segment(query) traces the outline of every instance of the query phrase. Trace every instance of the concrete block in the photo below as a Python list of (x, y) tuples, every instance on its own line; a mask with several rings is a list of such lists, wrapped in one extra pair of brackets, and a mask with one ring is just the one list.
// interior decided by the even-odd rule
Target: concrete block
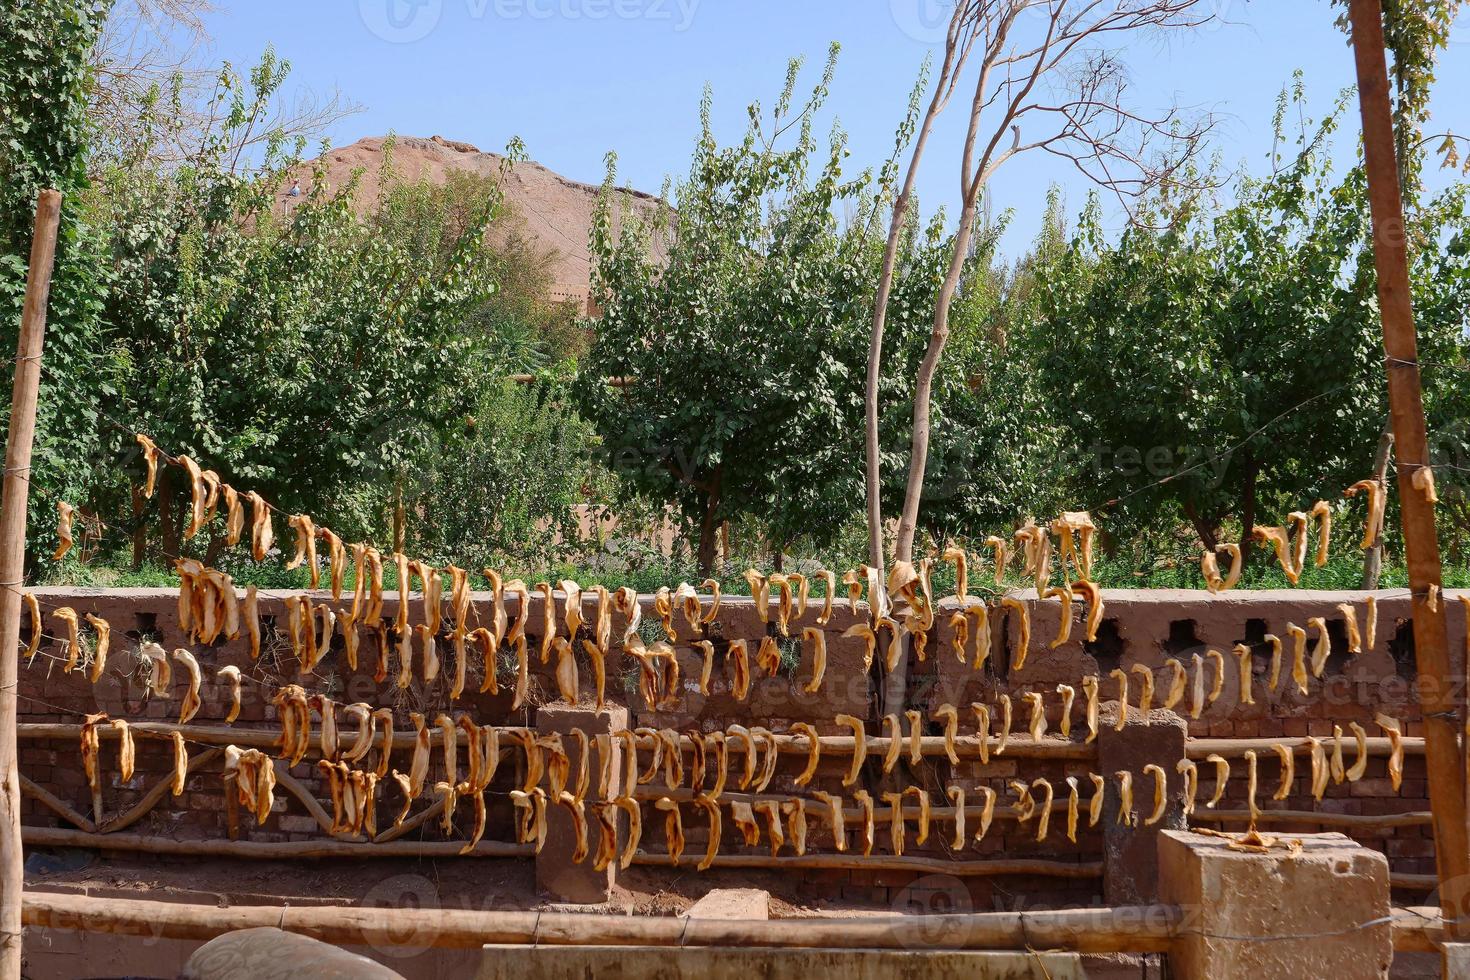
[(768, 920), (770, 896), (766, 890), (750, 888), (714, 889), (696, 902), (684, 915), (691, 918), (715, 919)]
[(888, 980), (895, 977), (922, 977), (926, 980), (969, 980), (980, 976), (989, 980), (1086, 980), (1079, 955), (1071, 953), (946, 951), (942, 950), (856, 950), (690, 947), (675, 949), (667, 947), (543, 946), (485, 946), (477, 980), (583, 980), (586, 976), (607, 980), (717, 980), (807, 980), (836, 976), (849, 980)]
[[(1115, 729), (1119, 707), (1115, 701), (1103, 704), (1099, 710), (1098, 772), (1108, 783), (1102, 819), (1105, 871), (1104, 894), (1107, 905), (1150, 904), (1158, 899), (1158, 834), (1169, 829), (1183, 830), (1187, 824), (1183, 815), (1182, 778), (1176, 773), (1177, 762), (1185, 757), (1186, 723), (1171, 711), (1153, 708), (1146, 716), (1133, 707), (1121, 731)], [(1144, 771), (1149, 764), (1160, 766), (1168, 778), (1169, 800), (1163, 819), (1151, 826), (1142, 825), (1153, 808), (1153, 775)], [(1118, 822), (1120, 803), (1116, 773), (1124, 770), (1133, 774), (1134, 818), (1131, 827)]]
[[(599, 904), (608, 902), (617, 872), (617, 862), (612, 862), (603, 872), (592, 870), (597, 842), (597, 826), (592, 812), (587, 813), (588, 855), (579, 863), (572, 862), (576, 841), (572, 818), (564, 806), (548, 805), (546, 844), (535, 860), (537, 887), (560, 901), (582, 904)], [(578, 741), (566, 737), (575, 728), (587, 734), (591, 784), (595, 791), (601, 762), (593, 740), (596, 735), (626, 729), (628, 722), (627, 710), (620, 706), (608, 706), (601, 711), (584, 708), (551, 705), (538, 708), (535, 727), (539, 735), (562, 734), (574, 781), (582, 763)], [(615, 795), (621, 790), (621, 753), (619, 745), (614, 742), (613, 783), (609, 787), (610, 794)]]
[(1169, 957), (1176, 975), (1188, 978), (1239, 977), (1330, 977), (1334, 980), (1385, 980), (1393, 959), (1389, 870), (1385, 857), (1337, 833), (1294, 836), (1303, 845), (1298, 853), (1283, 847), (1263, 854), (1231, 850), (1225, 839), (1171, 829), (1159, 837), (1160, 899), (1184, 910), (1183, 934)]

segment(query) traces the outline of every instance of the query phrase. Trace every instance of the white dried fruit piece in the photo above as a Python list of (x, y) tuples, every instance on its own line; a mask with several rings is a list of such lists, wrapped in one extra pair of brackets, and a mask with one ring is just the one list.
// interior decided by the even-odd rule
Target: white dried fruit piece
[(1067, 808), (1067, 828), (1066, 832), (1067, 838), (1071, 843), (1076, 843), (1076, 834), (1078, 823), (1080, 798), (1077, 779), (1073, 776), (1067, 776), (1065, 780), (1069, 788), (1069, 792)]
[(1217, 754), (1211, 754), (1207, 756), (1206, 761), (1215, 765), (1216, 784), (1214, 794), (1205, 804), (1206, 808), (1213, 809), (1223, 796), (1226, 788), (1230, 773), (1230, 766), (1229, 761)]
[(981, 816), (978, 828), (973, 839), (977, 842), (982, 841), (986, 835), (993, 821), (994, 811), (997, 795), (994, 789), (988, 786), (983, 786), (978, 789), (983, 799)]
[(1188, 673), (1182, 662), (1175, 658), (1171, 658), (1165, 661), (1171, 672), (1170, 683), (1162, 706), (1166, 709), (1172, 709), (1182, 700), (1185, 694), (1188, 680)]
[(862, 844), (864, 857), (870, 856), (875, 843), (874, 812), (874, 802), (870, 794), (866, 790), (860, 789), (854, 792), (853, 797), (862, 809), (863, 821), (860, 840)]
[(1116, 822), (1125, 826), (1136, 826), (1137, 818), (1133, 812), (1132, 773), (1127, 770), (1119, 770), (1114, 774), (1117, 781), (1120, 800), (1120, 804)]
[(990, 752), (989, 747), (990, 713), (988, 706), (977, 702), (972, 702), (970, 707), (975, 716), (976, 722), (976, 736), (978, 756), (982, 765), (988, 765)]
[(805, 693), (815, 693), (819, 690), (825, 676), (827, 661), (826, 635), (824, 631), (815, 627), (805, 627), (803, 631), (803, 639), (811, 644), (812, 654), (812, 680), (802, 688)]
[(1387, 768), (1393, 790), (1398, 793), (1403, 777), (1403, 758), (1402, 727), (1399, 720), (1381, 713), (1375, 716), (1375, 722), (1384, 732), (1390, 743), (1390, 752)]
[(1241, 704), (1254, 704), (1252, 666), (1252, 650), (1244, 644), (1236, 644), (1231, 651), (1237, 660), (1237, 673)]
[[(1239, 545), (1231, 543), (1217, 544), (1213, 551), (1202, 552), (1201, 568), (1207, 588), (1212, 594), (1230, 590), (1237, 584), (1242, 570), (1242, 557)], [(1224, 552), (1230, 556), (1230, 569), (1223, 578), (1219, 571), (1217, 554)]]
[(1278, 757), (1280, 765), (1280, 778), (1278, 787), (1270, 799), (1278, 801), (1288, 799), (1294, 780), (1294, 752), (1291, 747), (1278, 743), (1272, 746)]
[(1275, 692), (1279, 685), (1283, 646), (1281, 639), (1273, 634), (1267, 634), (1263, 637), (1263, 641), (1269, 644), (1271, 649), (1271, 656), (1267, 682), (1268, 691)]
[(181, 648), (173, 651), (172, 658), (184, 667), (188, 675), (188, 688), (181, 706), (179, 724), (186, 724), (196, 715), (202, 704), (200, 693), (202, 678), (200, 667), (192, 653)]
[(1140, 688), (1138, 706), (1140, 713), (1146, 717), (1151, 709), (1154, 692), (1154, 678), (1152, 669), (1144, 664), (1135, 664), (1130, 668), (1130, 672), (1137, 675), (1140, 681)]
[(813, 796), (826, 806), (829, 826), (833, 836), (835, 849), (839, 852), (845, 852), (847, 848), (845, 821), (845, 816), (842, 799), (838, 796), (824, 791), (814, 791)]
[(1317, 629), (1317, 638), (1313, 648), (1311, 659), (1311, 672), (1313, 677), (1321, 677), (1331, 650), (1331, 643), (1326, 623), (1324, 617), (1313, 617), (1308, 619), (1307, 624), (1308, 629)]
[(1129, 709), (1128, 674), (1120, 668), (1115, 668), (1109, 674), (1110, 678), (1116, 681), (1118, 689), (1118, 707), (1117, 716), (1114, 726), (1114, 731), (1120, 731), (1126, 726)]
[(1087, 612), (1085, 620), (1085, 637), (1088, 642), (1096, 642), (1099, 629), (1104, 611), (1104, 604), (1101, 588), (1095, 583), (1088, 581), (1073, 582), (1071, 587), (1074, 593), (1087, 604)]
[(1308, 736), (1308, 743), (1310, 747), (1311, 769), (1311, 790), (1315, 800), (1321, 800), (1330, 779), (1330, 772), (1324, 746), (1321, 740), (1315, 737)]
[(1069, 587), (1054, 587), (1046, 591), (1044, 598), (1057, 597), (1060, 602), (1058, 635), (1048, 647), (1055, 649), (1069, 641), (1072, 622), (1072, 607), (1073, 593)]
[(944, 738), (946, 755), (952, 766), (959, 764), (960, 760), (955, 746), (958, 729), (958, 712), (955, 706), (945, 702), (931, 713), (931, 720), (943, 720), (945, 724)]
[(1086, 699), (1085, 718), (1088, 730), (1088, 735), (1083, 744), (1089, 744), (1097, 739), (1098, 731), (1099, 707), (1099, 679), (1095, 674), (1083, 678), (1082, 684), (1084, 695)]
[(1004, 693), (999, 696), (1001, 712), (999, 739), (995, 752), (997, 756), (1003, 754), (1008, 744), (1013, 718), (1012, 703), (1010, 697)]
[(1153, 809), (1148, 817), (1143, 821), (1143, 826), (1151, 826), (1159, 822), (1164, 816), (1167, 806), (1167, 774), (1161, 767), (1155, 764), (1144, 765), (1143, 774), (1153, 776), (1154, 798)]
[(865, 724), (862, 720), (847, 714), (838, 714), (834, 720), (837, 724), (849, 727), (852, 733), (853, 743), (853, 750), (849, 770), (842, 782), (842, 786), (851, 786), (857, 782), (861, 769), (866, 757), (866, 745)]
[(1176, 761), (1176, 771), (1184, 777), (1184, 793), (1183, 816), (1187, 818), (1195, 812), (1198, 787), (1198, 772), (1197, 765), (1191, 760), (1186, 758)]
[(1410, 479), (1411, 485), (1423, 495), (1427, 503), (1434, 505), (1439, 502), (1436, 490), (1433, 468), (1426, 464), (1420, 464), (1414, 471)]
[(1356, 722), (1351, 722), (1349, 726), (1355, 738), (1356, 744), (1356, 754), (1354, 764), (1345, 772), (1345, 778), (1350, 782), (1356, 782), (1363, 777), (1366, 771), (1369, 759), (1369, 750), (1367, 742), (1367, 734), (1362, 725)]
[(1047, 724), (1043, 695), (1038, 692), (1028, 692), (1022, 697), (1029, 707), (1029, 731), (1033, 742), (1040, 742), (1045, 735)]
[(1024, 666), (1031, 640), (1031, 629), (1028, 603), (1013, 596), (1004, 596), (1001, 601), (1002, 608), (1008, 608), (1016, 611), (1018, 618), (1018, 643), (1017, 650), (1012, 660), (1011, 669), (1017, 671), (1021, 670)]
[(941, 560), (955, 564), (955, 576), (956, 588), (955, 595), (961, 607), (965, 606), (965, 601), (968, 595), (968, 562), (967, 555), (964, 549), (956, 545), (950, 545), (944, 550)]
[(1048, 832), (1050, 815), (1054, 799), (1054, 789), (1051, 783), (1043, 778), (1038, 778), (1032, 782), (1032, 789), (1041, 787), (1043, 795), (1038, 807), (1039, 817), (1035, 836), (1035, 840), (1039, 842), (1045, 839)]
[[(1377, 596), (1370, 595), (1365, 598), (1366, 609), (1365, 626), (1365, 638), (1367, 649), (1371, 651), (1375, 645), (1377, 625)], [(1470, 606), (1467, 606), (1467, 622), (1470, 622)]]
[(1071, 715), (1076, 693), (1074, 688), (1066, 684), (1058, 684), (1055, 691), (1061, 696), (1061, 705), (1059, 725), (1060, 734), (1065, 738), (1070, 738), (1071, 720)]
[(224, 721), (227, 724), (233, 723), (238, 717), (241, 710), (241, 674), (238, 666), (228, 665), (218, 670), (217, 679), (225, 682), (228, 686), (230, 707)]
[(1325, 567), (1329, 560), (1330, 544), (1333, 522), (1332, 507), (1326, 500), (1319, 500), (1314, 504), (1309, 517), (1318, 521), (1317, 546), (1315, 561), (1317, 567)]
[(1343, 492), (1346, 497), (1354, 497), (1360, 492), (1366, 493), (1368, 502), (1368, 510), (1363, 538), (1360, 543), (1360, 548), (1367, 549), (1373, 546), (1381, 532), (1386, 502), (1385, 487), (1375, 479), (1357, 481)]

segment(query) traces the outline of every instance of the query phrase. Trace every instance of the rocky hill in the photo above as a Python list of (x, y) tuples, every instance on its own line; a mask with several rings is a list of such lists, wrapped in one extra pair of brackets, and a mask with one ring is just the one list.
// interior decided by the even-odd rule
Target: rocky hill
[[(517, 232), (543, 249), (550, 260), (554, 299), (575, 301), (579, 309), (589, 310), (590, 259), (587, 244), (599, 186), (568, 179), (537, 163), (530, 161), (513, 164), (503, 188)], [(487, 176), (499, 175), (504, 157), (497, 153), (483, 152), (470, 144), (437, 137), (426, 138), (395, 136), (393, 148), (393, 169), (403, 180), (426, 179), (442, 185), (453, 171), (467, 171)], [(385, 137), (369, 137), (347, 146), (329, 150), (323, 161), (328, 182), (335, 187), (343, 186), (355, 172), (361, 171), (358, 205), (366, 211), (377, 205)], [(654, 195), (624, 190), (624, 207), (650, 218), (660, 202)], [(302, 191), (310, 191), (312, 166), (306, 166), (302, 178)], [(283, 194), (283, 206), (291, 200)]]

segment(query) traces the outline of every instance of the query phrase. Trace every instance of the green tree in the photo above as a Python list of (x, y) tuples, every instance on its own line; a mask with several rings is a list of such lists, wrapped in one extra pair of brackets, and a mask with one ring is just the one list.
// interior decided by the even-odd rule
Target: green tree
[[(31, 538), (35, 551), (49, 550), (46, 530), (55, 524), (55, 500), (62, 496), (81, 506), (96, 503), (83, 497), (99, 447), (98, 410), (116, 396), (116, 361), (101, 315), (105, 285), (101, 241), (79, 206), (87, 185), (89, 55), (110, 6), (105, 0), (38, 0), (0, 8), (0, 299), (5, 309), (0, 321), (0, 350), (15, 350), (39, 190), (50, 187), (63, 193), (62, 218), (50, 297), (32, 469), (31, 526), (39, 530)], [(10, 390), (10, 357), (5, 357), (4, 390)]]
[[(579, 384), (584, 412), (596, 427), (612, 469), (643, 494), (671, 504), (696, 532), (698, 562), (705, 571), (712, 569), (719, 523), (744, 514), (757, 514), (777, 545), (801, 533), (836, 528), (854, 507), (853, 458), (840, 437), (861, 411), (861, 394), (845, 339), (864, 314), (868, 250), (860, 233), (844, 234), (836, 214), (861, 205), (868, 176), (845, 180), (846, 137), (837, 129), (824, 149), (812, 135), (813, 115), (826, 99), (835, 63), (832, 59), (804, 108), (792, 106), (800, 63), (795, 61), (770, 118), (753, 104), (749, 129), (739, 145), (719, 147), (711, 130), (708, 91), (701, 107), (702, 130), (688, 178), (678, 185), (667, 227), (644, 227), (624, 213), (616, 235), (611, 192), (616, 175), (613, 160), (592, 236), (596, 299), (602, 314)], [(666, 238), (668, 258), (662, 264), (649, 256), (650, 237)], [(791, 129), (797, 134), (788, 148), (777, 143)]]
[[(462, 325), (494, 295), (495, 269), (484, 235), (497, 201), (482, 195), (465, 214), (423, 210), (409, 233), (406, 204), (390, 194), (384, 209), (365, 220), (357, 214), (354, 185), (331, 193), (322, 187), (297, 200), (282, 196), (286, 173), (297, 165), (301, 142), (268, 137), (258, 165), (238, 167), (238, 128), (251, 126), (285, 81), (289, 66), (267, 55), (247, 80), (222, 70), (215, 98), (226, 121), (181, 165), (159, 166), (149, 147), (167, 138), (175, 116), (157, 91), (142, 108), (147, 124), (131, 153), (109, 163), (99, 177), (94, 207), (111, 234), (110, 292), (104, 313), (125, 351), (128, 374), (115, 413), (175, 452), (188, 452), (216, 467), (225, 480), (260, 490), (283, 508), (306, 510), (355, 534), (337, 503), (366, 485), (388, 485), (448, 431), (463, 425), (490, 364), (491, 344)], [(177, 484), (170, 477), (160, 489), (164, 555), (177, 553)]]
[[(1234, 204), (1218, 212), (1207, 199), (1157, 197), (1150, 200), (1144, 221), (1109, 243), (1100, 230), (1096, 207), (1088, 209), (1072, 247), (1043, 264), (1048, 288), (1025, 337), (1057, 424), (1084, 454), (1063, 473), (1079, 505), (1108, 505), (1112, 530), (1126, 534), (1186, 521), (1206, 547), (1214, 545), (1227, 522), (1246, 536), (1254, 523), (1281, 523), (1285, 513), (1319, 498), (1336, 499), (1345, 485), (1366, 475), (1385, 411), (1366, 191), (1360, 168), (1336, 179), (1329, 166), (1330, 142), (1345, 100), (1320, 126), (1302, 132), (1296, 154), (1265, 180), (1241, 180)], [(1417, 221), (1414, 278), (1423, 361), (1447, 368), (1463, 368), (1463, 313), (1470, 295), (1465, 269), (1463, 188), (1440, 197)], [(1454, 404), (1457, 371), (1443, 370), (1429, 382), (1430, 406)], [(1302, 98), (1299, 86), (1277, 110), (1278, 129), (1291, 99)]]

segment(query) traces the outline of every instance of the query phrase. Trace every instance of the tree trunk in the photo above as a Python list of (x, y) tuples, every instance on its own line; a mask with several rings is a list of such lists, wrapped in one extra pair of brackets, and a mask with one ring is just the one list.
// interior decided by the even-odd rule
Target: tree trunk
[(946, 38), (944, 59), (932, 97), (918, 132), (903, 183), (894, 203), (874, 305), (865, 391), (865, 480), (868, 541), (868, 564), (882, 572), (884, 565), (883, 519), (881, 501), (881, 450), (879, 436), (879, 394), (886, 315), (907, 215), (921, 161), (936, 120), (946, 106), (958, 74), (962, 71), (970, 49), (962, 43), (962, 28), (969, 14), (963, 5), (956, 7)]
[[(1380, 526), (1379, 533), (1365, 553), (1361, 588), (1365, 590), (1376, 590), (1379, 586), (1383, 554), (1383, 531)], [(1373, 474), (1373, 479), (1386, 488), (1386, 476), (1394, 442), (1393, 432), (1386, 426), (1382, 432), (1375, 452)]]
[(1182, 506), (1183, 511), (1206, 551), (1213, 553), (1218, 542), (1218, 522), (1212, 519), (1207, 519), (1199, 513), (1198, 509), (1191, 501), (1185, 501)]
[(403, 477), (401, 472), (395, 476), (393, 519), (393, 549), (395, 553), (404, 554), (406, 533), (406, 514), (403, 487)]
[(180, 557), (181, 541), (181, 532), (174, 506), (175, 488), (174, 466), (162, 466), (159, 471), (156, 491), (159, 503), (160, 545), (165, 562), (170, 562)]
[(914, 397), (910, 466), (895, 552), (896, 560), (911, 562), (926, 469), (929, 444), (932, 386), (949, 334), (948, 322), (952, 304), (968, 258), (969, 247), (978, 210), (971, 198), (963, 207), (953, 243), (949, 267), (937, 298), (933, 327), (927, 350), (920, 366)]
[(718, 467), (707, 491), (705, 512), (701, 520), (697, 558), (698, 567), (701, 574), (711, 578), (715, 572), (718, 541), (721, 524), (719, 517), (721, 471)]
[(784, 558), (785, 546), (777, 544), (772, 551), (772, 570), (776, 572), (784, 572)]
[(1243, 471), (1240, 550), (1243, 568), (1245, 562), (1250, 556), (1254, 543), (1252, 535), (1257, 509), (1257, 483), (1261, 464), (1250, 450), (1246, 450)]
[(135, 571), (141, 569), (146, 558), (147, 544), (147, 527), (146, 514), (147, 500), (144, 496), (142, 485), (133, 485), (131, 492), (132, 513), (134, 522), (131, 538), (132, 548), (131, 568)]

